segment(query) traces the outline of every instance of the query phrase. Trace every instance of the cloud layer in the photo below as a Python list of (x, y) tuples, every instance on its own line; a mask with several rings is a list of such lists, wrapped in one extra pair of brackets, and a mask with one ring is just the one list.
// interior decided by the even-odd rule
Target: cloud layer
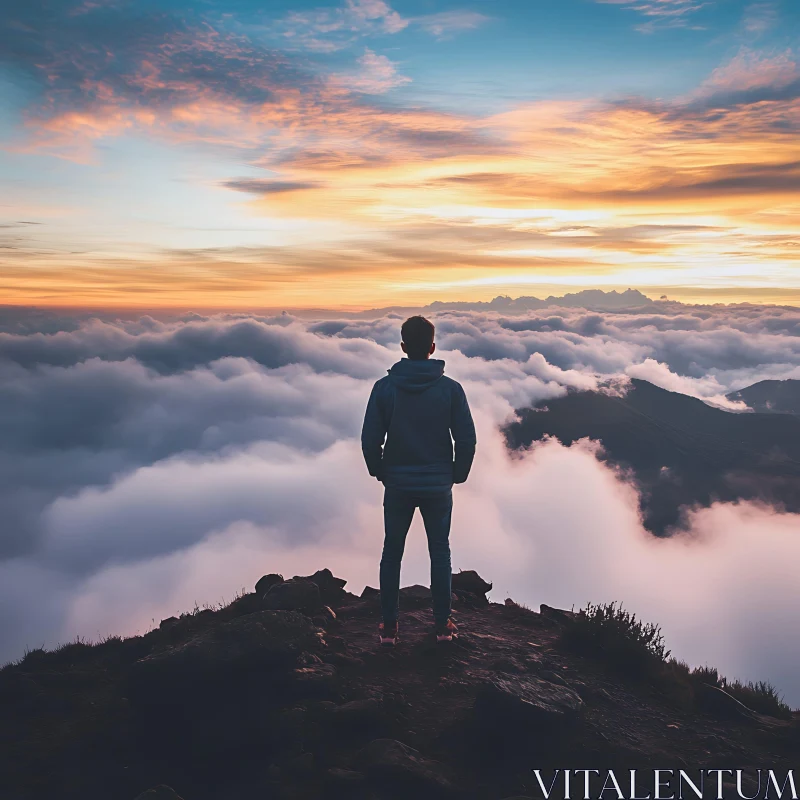
[[(272, 570), (297, 575), (326, 565), (350, 580), (352, 589), (375, 583), (381, 540), (380, 486), (365, 473), (357, 441), (371, 383), (398, 357), (399, 318), (304, 320), (291, 317), (189, 316), (182, 319), (65, 320), (15, 313), (1, 318), (0, 387), (0, 510), (5, 521), (0, 546), (0, 658), (17, 658), (25, 647), (114, 632), (130, 633), (197, 604), (218, 602)], [(655, 311), (605, 314), (555, 307), (513, 316), (465, 311), (436, 314), (438, 342), (450, 375), (464, 382), (478, 425), (479, 451), (472, 479), (457, 491), (453, 544), (456, 567), (478, 569), (495, 582), (498, 600), (507, 592), (521, 602), (568, 606), (615, 599), (662, 625), (675, 652), (695, 663), (713, 663), (733, 676), (774, 680), (796, 704), (800, 693), (795, 673), (798, 593), (787, 567), (800, 555), (800, 519), (764, 508), (726, 505), (695, 512), (690, 532), (667, 541), (655, 540), (640, 527), (635, 487), (595, 458), (596, 445), (544, 443), (523, 457), (509, 458), (497, 429), (517, 408), (576, 388), (593, 389), (602, 381), (631, 375), (717, 402), (727, 392), (764, 377), (800, 377), (800, 318), (796, 310), (758, 307), (685, 307), (666, 303)], [(405, 582), (428, 581), (423, 539), (415, 526), (404, 574)]]

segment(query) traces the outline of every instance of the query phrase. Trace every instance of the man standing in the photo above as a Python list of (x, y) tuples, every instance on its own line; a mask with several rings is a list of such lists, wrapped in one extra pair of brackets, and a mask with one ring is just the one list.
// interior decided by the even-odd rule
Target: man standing
[(367, 406), (362, 433), (362, 449), (369, 473), (385, 484), (384, 511), (385, 539), (380, 568), (381, 615), (380, 640), (382, 645), (393, 646), (397, 643), (400, 572), (406, 537), (416, 508), (420, 509), (426, 531), (431, 564), (431, 587), (437, 642), (451, 641), (457, 634), (457, 628), (451, 617), (451, 567), (449, 537), (452, 507), (452, 484), (466, 482), (474, 458), (476, 434), (465, 393), (460, 383), (444, 376), (444, 361), (429, 358), (435, 352), (434, 325), (422, 316), (414, 316), (403, 322), (401, 347), (408, 357), (399, 361), (374, 386)]

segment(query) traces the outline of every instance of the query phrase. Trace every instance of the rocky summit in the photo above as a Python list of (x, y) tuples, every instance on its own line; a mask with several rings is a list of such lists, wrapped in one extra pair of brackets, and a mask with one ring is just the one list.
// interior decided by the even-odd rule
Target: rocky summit
[(503, 605), (487, 601), (490, 584), (473, 571), (454, 576), (454, 607), (461, 634), (453, 644), (437, 645), (432, 634), (429, 589), (415, 585), (401, 592), (400, 644), (394, 649), (378, 648), (379, 592), (369, 587), (358, 597), (346, 591), (345, 581), (324, 569), (308, 576), (263, 575), (249, 593), (226, 607), (169, 618), (144, 636), (111, 638), (94, 645), (78, 642), (49, 652), (37, 650), (0, 671), (0, 796), (14, 800), (312, 800), (316, 798), (379, 800), (467, 798), (477, 800), (542, 797), (536, 776), (571, 768), (636, 769), (791, 768), (800, 752), (800, 724), (796, 715), (781, 719), (753, 711), (718, 686), (682, 684), (624, 672), (565, 645), (577, 615), (545, 606), (538, 613), (508, 601)]

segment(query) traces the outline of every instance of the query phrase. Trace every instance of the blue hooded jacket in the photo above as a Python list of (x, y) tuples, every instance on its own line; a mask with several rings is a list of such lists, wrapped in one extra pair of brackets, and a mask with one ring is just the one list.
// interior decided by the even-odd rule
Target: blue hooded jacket
[(386, 376), (375, 383), (367, 407), (362, 432), (362, 450), (370, 474), (383, 482), (385, 486), (416, 492), (449, 490), (453, 484), (466, 482), (474, 456), (476, 441), (475, 429), (464, 390), (460, 384), (444, 375), (444, 361), (436, 359), (419, 360), (404, 358), (393, 366)]

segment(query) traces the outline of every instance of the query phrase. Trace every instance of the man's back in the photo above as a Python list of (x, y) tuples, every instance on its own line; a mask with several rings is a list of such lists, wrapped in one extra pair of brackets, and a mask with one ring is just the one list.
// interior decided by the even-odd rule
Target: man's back
[(439, 491), (466, 480), (473, 459), (476, 439), (474, 426), (464, 391), (460, 384), (444, 375), (444, 362), (437, 359), (402, 359), (391, 368), (388, 375), (375, 384), (367, 409), (362, 432), (362, 447), (370, 474), (380, 478), (385, 485), (417, 491)]

